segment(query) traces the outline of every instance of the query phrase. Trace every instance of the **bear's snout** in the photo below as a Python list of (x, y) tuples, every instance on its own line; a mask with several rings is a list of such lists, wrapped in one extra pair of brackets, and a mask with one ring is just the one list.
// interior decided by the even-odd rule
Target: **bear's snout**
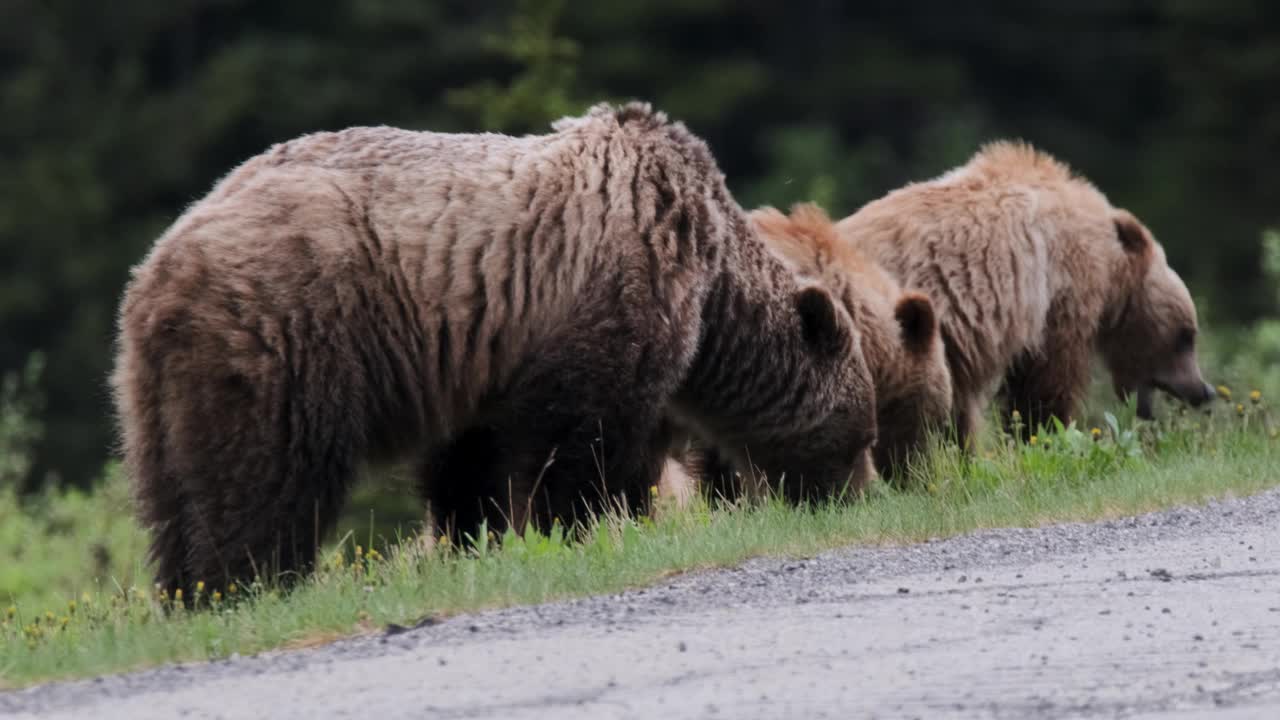
[(1203, 380), (1200, 380), (1182, 387), (1175, 388), (1174, 394), (1192, 407), (1199, 407), (1213, 398), (1216, 394), (1214, 387)]
[(1216, 394), (1215, 388), (1207, 382), (1202, 382), (1202, 389), (1203, 395), (1197, 400), (1190, 401), (1191, 406), (1198, 406), (1214, 398)]
[(1201, 379), (1198, 378), (1192, 382), (1177, 384), (1158, 382), (1153, 383), (1156, 387), (1181, 400), (1194, 408), (1202, 405), (1216, 396), (1216, 391), (1213, 386)]

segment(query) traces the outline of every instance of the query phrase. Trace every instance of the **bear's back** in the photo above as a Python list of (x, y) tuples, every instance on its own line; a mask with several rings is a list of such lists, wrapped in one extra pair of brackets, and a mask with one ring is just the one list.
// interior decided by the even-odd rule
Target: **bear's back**
[(957, 357), (954, 370), (980, 384), (993, 381), (996, 370), (1040, 335), (1050, 298), (1047, 237), (1034, 227), (1035, 195), (1019, 188), (1009, 191), (954, 176), (933, 182), (912, 184), (870, 203), (838, 224), (842, 237), (870, 255), (906, 289), (926, 293), (935, 306), (949, 352)]
[(897, 278), (905, 289), (926, 292), (936, 306), (959, 382), (968, 385), (993, 383), (1015, 355), (1038, 349), (1052, 302), (1065, 291), (1088, 290), (1081, 296), (1086, 300), (1100, 293), (1089, 291), (1091, 278), (1105, 276), (1105, 265), (1118, 259), (1109, 224), (1109, 203), (1095, 187), (1050, 156), (1022, 143), (997, 142), (984, 147), (967, 163), (929, 181), (912, 183), (870, 203), (838, 224), (843, 238), (866, 250)]
[(134, 294), (169, 295), (213, 322), (236, 325), (245, 311), (283, 320), (303, 313), (353, 337), (352, 347), (395, 348), (397, 373), (422, 383), (420, 397), (436, 399), (427, 424), (440, 428), (470, 411), (491, 388), (502, 385), (532, 351), (584, 312), (602, 312), (622, 298), (623, 277), (641, 274), (658, 307), (695, 306), (729, 247), (735, 208), (704, 144), (682, 128), (632, 110), (612, 116), (590, 115), (544, 136), (456, 135), (369, 126), (309, 135), (276, 146), (240, 165), (172, 226), (140, 269)]

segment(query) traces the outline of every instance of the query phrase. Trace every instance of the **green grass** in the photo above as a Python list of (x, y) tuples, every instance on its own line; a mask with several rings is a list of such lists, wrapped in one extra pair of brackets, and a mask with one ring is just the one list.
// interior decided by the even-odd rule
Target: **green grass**
[[(913, 489), (900, 492), (878, 483), (864, 500), (804, 509), (769, 501), (746, 507), (713, 507), (700, 503), (687, 511), (660, 513), (656, 519), (612, 517), (599, 522), (582, 542), (569, 542), (560, 533), (485, 539), (472, 551), (448, 549), (429, 555), (369, 550), (370, 525), (364, 509), (347, 518), (343, 538), (330, 544), (319, 572), (288, 595), (263, 587), (237, 588), (236, 597), (201, 598), (215, 607), (204, 612), (165, 611), (169, 603), (150, 592), (140, 558), (146, 537), (128, 518), (123, 482), (115, 472), (96, 495), (49, 495), (21, 508), (13, 496), (0, 493), (0, 551), (11, 560), (0, 573), (0, 683), (10, 686), (119, 671), (174, 661), (201, 660), (282, 647), (297, 647), (431, 616), (613, 591), (655, 581), (677, 572), (732, 564), (758, 555), (806, 555), (841, 545), (900, 543), (997, 526), (1024, 526), (1116, 516), (1217, 497), (1248, 494), (1280, 484), (1275, 468), (1280, 450), (1265, 402), (1217, 403), (1212, 414), (1171, 412), (1161, 423), (1136, 423), (1130, 410), (1093, 428), (1058, 428), (1037, 435), (1035, 445), (1016, 445), (997, 431), (989, 432), (982, 450), (970, 458), (942, 445), (914, 469)], [(398, 507), (412, 506), (397, 487)]]

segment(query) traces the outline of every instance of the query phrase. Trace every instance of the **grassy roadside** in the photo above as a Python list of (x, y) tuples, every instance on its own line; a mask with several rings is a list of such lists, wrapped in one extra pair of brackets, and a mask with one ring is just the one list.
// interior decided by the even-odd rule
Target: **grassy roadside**
[[(319, 574), (286, 597), (264, 587), (237, 588), (237, 597), (212, 597), (213, 611), (163, 613), (164, 600), (147, 591), (146, 571), (137, 565), (142, 537), (121, 512), (118, 482), (96, 496), (79, 496), (80, 512), (106, 523), (123, 559), (107, 558), (103, 567), (78, 569), (73, 577), (106, 577), (80, 594), (41, 589), (41, 578), (30, 579), (31, 592), (0, 599), (0, 683), (11, 688), (45, 680), (90, 676), (175, 661), (203, 660), (282, 647), (297, 647), (435, 615), (614, 591), (651, 582), (678, 571), (731, 564), (758, 555), (803, 555), (842, 545), (898, 543), (998, 526), (1024, 526), (1116, 516), (1229, 495), (1244, 495), (1280, 484), (1275, 465), (1280, 449), (1264, 403), (1246, 398), (1239, 404), (1219, 403), (1212, 415), (1175, 413), (1158, 425), (1111, 418), (1096, 428), (1059, 428), (1037, 436), (1034, 445), (1014, 445), (996, 432), (973, 460), (942, 446), (916, 469), (916, 490), (898, 491), (877, 485), (865, 501), (800, 510), (771, 502), (740, 508), (699, 507), (650, 519), (611, 518), (601, 522), (584, 542), (572, 544), (559, 535), (510, 536), (467, 552), (449, 550), (425, 557), (406, 554), (390, 557), (349, 536), (331, 546)], [(22, 525), (0, 496), (0, 551), (25, 542), (30, 546), (20, 567), (53, 566), (73, 554), (74, 535), (63, 548), (35, 536), (49, 529)], [(42, 514), (43, 522), (59, 522), (57, 510)], [(77, 523), (78, 513), (68, 511), (62, 522)]]

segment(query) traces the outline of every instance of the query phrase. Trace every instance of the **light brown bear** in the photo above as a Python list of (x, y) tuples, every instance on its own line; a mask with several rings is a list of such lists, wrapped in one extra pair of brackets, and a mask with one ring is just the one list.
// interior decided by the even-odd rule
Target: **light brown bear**
[(1161, 389), (1195, 406), (1214, 394), (1202, 377), (1196, 356), (1197, 315), (1191, 296), (1149, 231), (1127, 211), (1113, 207), (1099, 190), (1050, 156), (1022, 143), (998, 142), (985, 146), (966, 164), (934, 180), (911, 184), (868, 204), (836, 225), (842, 238), (883, 266), (905, 286), (927, 292), (938, 312), (955, 393), (954, 418), (959, 437), (968, 446), (990, 399), (1003, 383), (1009, 411), (1018, 410), (1029, 432), (1053, 416), (1066, 423), (1073, 419), (1089, 381), (1089, 358), (1098, 350), (1104, 358), (1119, 396), (1137, 393), (1139, 414), (1150, 417), (1152, 389)]
[(482, 519), (492, 528), (580, 520), (612, 501), (643, 507), (668, 453), (673, 416), (718, 448), (750, 447), (753, 461), (777, 475), (787, 472), (795, 497), (835, 494), (860, 472), (875, 433), (874, 390), (848, 313), (821, 285), (800, 279), (766, 247), (731, 196), (705, 142), (644, 104), (596, 107), (541, 136), (450, 135), (377, 127), (310, 135), (276, 146), (238, 167), (176, 221), (134, 273), (122, 303), (114, 388), (126, 458), (142, 520), (152, 531), (156, 580), (170, 588), (306, 569), (341, 506), (358, 464), (416, 457), (423, 467), (423, 495), (440, 521), (471, 532)]
[(933, 304), (926, 294), (904, 290), (891, 275), (851, 244), (842, 242), (834, 224), (820, 206), (798, 203), (787, 216), (772, 207), (759, 208), (748, 214), (764, 241), (803, 277), (812, 277), (824, 284), (843, 302), (859, 332), (863, 355), (874, 379), (877, 408), (877, 439), (873, 449), (876, 469), (887, 478), (897, 477), (908, 458), (922, 450), (929, 432), (944, 429), (951, 415), (953, 388)]
[[(886, 479), (901, 480), (909, 457), (921, 451), (931, 430), (943, 430), (951, 416), (952, 384), (931, 300), (919, 292), (904, 292), (891, 276), (850, 244), (842, 242), (829, 216), (815, 204), (799, 204), (787, 215), (769, 206), (751, 211), (748, 215), (763, 241), (801, 277), (810, 278), (828, 288), (843, 304), (858, 330), (862, 351), (875, 384), (876, 410), (876, 440), (873, 451), (875, 469)], [(659, 494), (679, 504), (687, 503), (696, 485), (708, 485), (712, 493), (732, 498), (757, 492), (752, 474), (742, 472), (742, 466), (728, 466), (717, 457), (717, 452), (694, 444), (678, 450), (665, 467)], [(865, 490), (865, 482), (853, 489)]]

